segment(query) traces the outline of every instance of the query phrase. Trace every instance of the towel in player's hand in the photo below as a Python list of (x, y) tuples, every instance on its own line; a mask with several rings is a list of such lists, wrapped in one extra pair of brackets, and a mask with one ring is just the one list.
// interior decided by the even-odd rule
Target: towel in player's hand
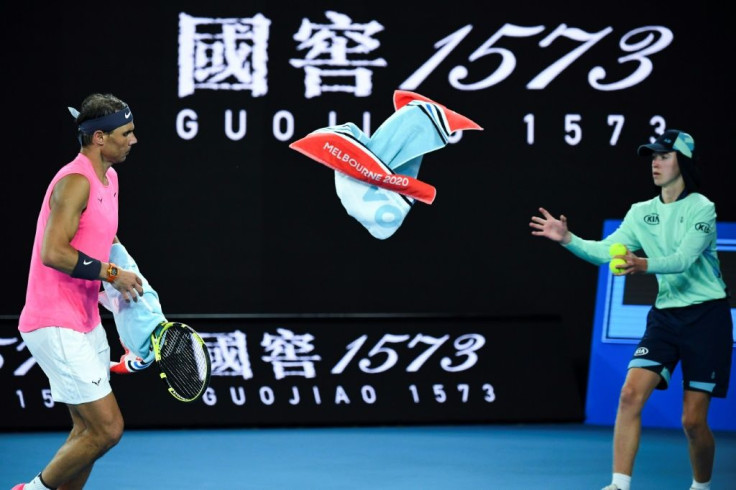
[(122, 346), (126, 350), (119, 362), (111, 362), (111, 371), (119, 373), (135, 372), (146, 368), (155, 360), (150, 337), (155, 328), (166, 319), (162, 311), (158, 295), (141, 273), (137, 264), (121, 243), (114, 243), (111, 248), (110, 260), (123, 269), (135, 272), (142, 280), (143, 295), (139, 297), (137, 301), (126, 302), (120, 293), (109, 283), (103, 282), (104, 291), (99, 292), (99, 302), (112, 313)]

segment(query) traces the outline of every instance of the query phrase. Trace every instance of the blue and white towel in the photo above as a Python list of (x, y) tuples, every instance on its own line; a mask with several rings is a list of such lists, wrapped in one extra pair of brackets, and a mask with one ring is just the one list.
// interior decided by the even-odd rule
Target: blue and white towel
[(143, 295), (139, 297), (137, 301), (124, 301), (122, 294), (109, 283), (103, 281), (103, 290), (99, 294), (99, 302), (112, 313), (120, 339), (124, 347), (142, 360), (133, 369), (139, 370), (149, 366), (155, 360), (150, 337), (155, 328), (162, 322), (166, 320), (161, 307), (158, 294), (141, 273), (136, 262), (121, 243), (112, 244), (109, 260), (123, 269), (134, 272), (143, 280)]
[[(344, 125), (350, 129), (354, 136), (381, 160), (385, 165), (396, 173), (417, 178), (424, 154), (443, 147), (447, 144), (449, 134), (437, 130), (438, 126), (431, 118), (437, 113), (426, 110), (427, 103), (416, 101), (406, 105), (395, 112), (369, 137), (352, 123)], [(361, 223), (375, 238), (385, 239), (393, 235), (403, 223), (415, 200), (408, 196), (359, 181), (335, 170), (335, 180), (336, 192), (347, 213)]]
[(401, 225), (417, 198), (430, 205), (434, 198), (435, 188), (417, 179), (423, 156), (428, 153), (446, 146), (452, 133), (464, 129), (483, 129), (473, 121), (421, 95), (406, 91), (394, 91), (395, 112), (369, 137), (353, 123), (349, 123), (318, 129), (289, 146), (334, 169), (336, 192), (348, 214), (361, 223), (375, 238), (384, 239), (393, 235)]

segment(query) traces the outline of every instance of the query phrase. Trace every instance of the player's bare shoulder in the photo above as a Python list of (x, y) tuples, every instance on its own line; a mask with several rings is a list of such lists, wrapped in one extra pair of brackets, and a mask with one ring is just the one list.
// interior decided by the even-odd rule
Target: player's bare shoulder
[(54, 186), (53, 192), (51, 198), (51, 204), (58, 204), (65, 205), (77, 203), (85, 207), (90, 193), (90, 182), (86, 176), (78, 173), (71, 173), (58, 180)]

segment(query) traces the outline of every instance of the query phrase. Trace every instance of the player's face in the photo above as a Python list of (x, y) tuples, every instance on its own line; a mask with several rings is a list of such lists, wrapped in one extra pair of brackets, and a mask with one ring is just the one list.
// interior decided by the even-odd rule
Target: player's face
[(134, 124), (132, 122), (117, 128), (111, 132), (104, 134), (104, 145), (102, 149), (102, 154), (105, 160), (114, 163), (118, 163), (124, 161), (131, 150), (133, 145), (137, 143), (137, 139), (134, 134)]
[(655, 185), (665, 188), (671, 185), (681, 178), (681, 174), (677, 158), (677, 153), (673, 151), (674, 152), (660, 153), (654, 153), (652, 156), (652, 174)]

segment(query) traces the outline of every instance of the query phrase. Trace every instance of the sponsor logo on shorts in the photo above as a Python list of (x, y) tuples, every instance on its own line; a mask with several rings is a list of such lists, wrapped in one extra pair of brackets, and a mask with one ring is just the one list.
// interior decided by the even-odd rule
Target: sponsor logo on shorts
[(643, 219), (646, 224), (651, 225), (658, 225), (660, 221), (659, 216), (656, 212), (652, 214), (646, 215)]
[(96, 381), (92, 381), (93, 384), (98, 385), (99, 385), (100, 381), (101, 383), (101, 378), (100, 378)]
[(634, 355), (637, 356), (641, 356), (645, 355), (649, 353), (648, 349), (645, 347), (638, 347), (635, 352)]

